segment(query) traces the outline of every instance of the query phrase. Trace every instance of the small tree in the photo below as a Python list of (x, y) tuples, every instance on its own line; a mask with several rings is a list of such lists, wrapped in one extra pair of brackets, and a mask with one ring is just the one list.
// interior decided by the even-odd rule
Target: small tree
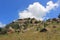
[(17, 29), (19, 29), (19, 27), (20, 29), (19, 24), (12, 24), (12, 28)]
[(58, 18), (60, 18), (60, 14), (59, 13)]
[(2, 28), (0, 28), (0, 33), (2, 30)]

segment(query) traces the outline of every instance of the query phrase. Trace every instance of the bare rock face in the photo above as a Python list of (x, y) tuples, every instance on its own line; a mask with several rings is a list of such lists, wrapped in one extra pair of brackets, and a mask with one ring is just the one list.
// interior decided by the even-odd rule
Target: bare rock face
[(7, 32), (8, 34), (13, 33), (16, 31), (11, 27), (10, 26)]

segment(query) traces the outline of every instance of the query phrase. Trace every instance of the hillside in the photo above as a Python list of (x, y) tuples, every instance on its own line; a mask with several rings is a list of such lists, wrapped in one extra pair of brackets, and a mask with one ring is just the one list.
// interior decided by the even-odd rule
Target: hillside
[(0, 31), (0, 40), (60, 40), (60, 18), (57, 18), (49, 19), (45, 21), (43, 21), (37, 20), (33, 18), (27, 18), (23, 19), (17, 19), (17, 20), (12, 22), (9, 24), (7, 24), (5, 28), (4, 27), (2, 31)]

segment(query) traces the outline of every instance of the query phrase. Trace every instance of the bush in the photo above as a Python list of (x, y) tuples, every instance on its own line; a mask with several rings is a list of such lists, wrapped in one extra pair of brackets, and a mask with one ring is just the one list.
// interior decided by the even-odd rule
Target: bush
[(11, 27), (15, 29), (19, 29), (19, 27), (20, 29), (19, 24), (16, 23), (16, 24), (13, 23), (11, 24), (7, 27)]
[(2, 30), (2, 28), (0, 28), (0, 33)]
[(59, 13), (58, 18), (60, 18), (60, 14)]
[(7, 34), (7, 29), (3, 28), (0, 28), (0, 34)]

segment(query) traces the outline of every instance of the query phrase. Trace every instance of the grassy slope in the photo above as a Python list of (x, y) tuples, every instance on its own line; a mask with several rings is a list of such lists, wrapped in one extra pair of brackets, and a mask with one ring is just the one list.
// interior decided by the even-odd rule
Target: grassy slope
[(41, 33), (37, 32), (37, 33), (29, 31), (30, 32), (22, 33), (24, 34), (20, 33), (20, 34), (15, 33), (7, 35), (0, 35), (0, 40), (60, 40), (60, 34), (56, 33), (51, 33), (47, 32), (45, 33)]
[(8, 34), (4, 35), (0, 35), (0, 40), (60, 40), (60, 32), (59, 34), (60, 29), (57, 28), (56, 30), (58, 31), (54, 32), (50, 31), (46, 32), (42, 32), (36, 31), (33, 29), (29, 30), (24, 33), (21, 33), (17, 34), (19, 33)]
[[(36, 26), (34, 29), (29, 30), (24, 33), (21, 33), (17, 34), (19, 33), (8, 34), (4, 35), (0, 35), (0, 40), (60, 40), (60, 23), (52, 23), (50, 24), (46, 27), (50, 28), (51, 31), (43, 32), (35, 31)], [(55, 28), (51, 27), (54, 25), (58, 26)], [(53, 31), (56, 30), (55, 32)]]

